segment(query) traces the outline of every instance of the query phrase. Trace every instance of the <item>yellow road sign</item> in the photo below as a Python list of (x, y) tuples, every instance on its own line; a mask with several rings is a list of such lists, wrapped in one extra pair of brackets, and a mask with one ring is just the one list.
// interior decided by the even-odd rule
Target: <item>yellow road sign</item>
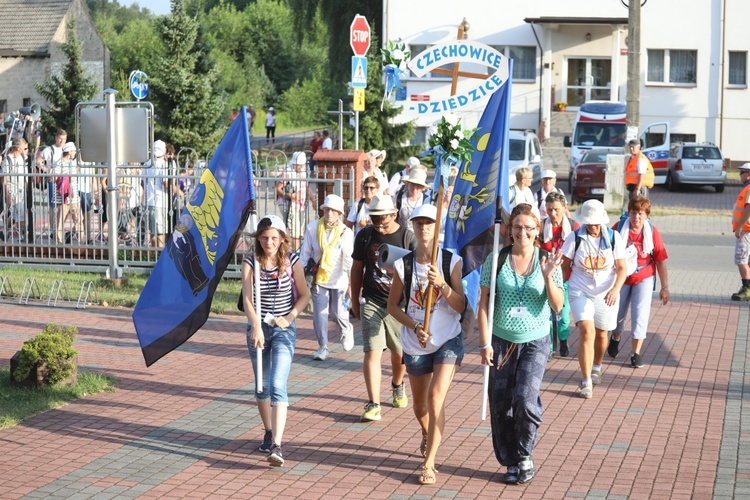
[(353, 107), (354, 111), (365, 111), (365, 88), (353, 88)]

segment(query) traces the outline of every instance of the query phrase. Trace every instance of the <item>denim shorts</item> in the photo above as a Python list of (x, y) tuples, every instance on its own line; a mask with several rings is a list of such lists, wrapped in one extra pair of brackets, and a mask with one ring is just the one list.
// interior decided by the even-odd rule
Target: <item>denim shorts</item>
[(433, 372), (434, 365), (445, 364), (460, 366), (464, 355), (463, 333), (447, 341), (435, 352), (430, 354), (416, 355), (410, 355), (403, 352), (403, 362), (406, 366), (406, 370), (409, 375), (419, 376)]

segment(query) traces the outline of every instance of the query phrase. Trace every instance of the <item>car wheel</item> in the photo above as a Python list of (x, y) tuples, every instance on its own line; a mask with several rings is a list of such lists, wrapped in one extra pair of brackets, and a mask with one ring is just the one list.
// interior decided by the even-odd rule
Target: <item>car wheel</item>
[(723, 193), (724, 191), (725, 187), (722, 183), (722, 185), (715, 185), (715, 189), (717, 193)]
[(671, 172), (668, 172), (666, 179), (665, 184), (668, 190), (668, 191), (673, 192), (677, 190), (677, 186), (672, 177), (672, 176)]

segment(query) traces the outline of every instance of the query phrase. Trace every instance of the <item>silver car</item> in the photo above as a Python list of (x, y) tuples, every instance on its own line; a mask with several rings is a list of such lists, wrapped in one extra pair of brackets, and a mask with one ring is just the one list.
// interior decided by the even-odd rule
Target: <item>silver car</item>
[(718, 193), (723, 193), (726, 179), (726, 162), (718, 146), (710, 143), (677, 143), (671, 145), (668, 163), (668, 168), (665, 185), (671, 191), (675, 191), (681, 185), (704, 186), (713, 186)]

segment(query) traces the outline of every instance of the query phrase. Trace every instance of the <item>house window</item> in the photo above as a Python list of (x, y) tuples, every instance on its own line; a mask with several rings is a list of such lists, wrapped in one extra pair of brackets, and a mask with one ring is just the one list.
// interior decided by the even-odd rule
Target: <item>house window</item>
[(0, 113), (6, 113), (7, 111), (7, 100), (4, 99), (0, 99)]
[(670, 133), (670, 139), (672, 143), (696, 142), (696, 134)]
[(31, 98), (23, 98), (22, 103), (22, 107), (26, 107), (31, 106)]
[(649, 49), (647, 52), (648, 57), (647, 78), (647, 83), (659, 83), (688, 84), (695, 85), (697, 82), (697, 51), (690, 50)]
[[(516, 46), (495, 45), (491, 46), (506, 56), (514, 60), (514, 65), (512, 77), (513, 81), (535, 81), (536, 77), (536, 47), (532, 46)], [(488, 68), (488, 73), (491, 74), (495, 72), (495, 68)]]
[(747, 84), (747, 52), (743, 51), (729, 51), (729, 70), (728, 81), (729, 85), (746, 86)]

